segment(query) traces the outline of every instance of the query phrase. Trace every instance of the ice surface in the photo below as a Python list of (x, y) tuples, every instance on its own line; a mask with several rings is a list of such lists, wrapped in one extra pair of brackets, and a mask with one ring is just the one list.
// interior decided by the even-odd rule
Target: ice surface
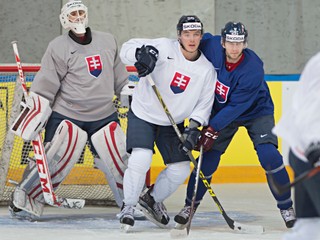
[[(85, 206), (85, 208), (80, 210), (61, 209), (50, 207), (46, 207), (44, 214), (41, 218), (33, 222), (11, 218), (6, 207), (0, 207), (0, 240), (82, 240), (99, 240), (116, 239), (147, 240), (170, 239), (170, 230), (159, 228), (149, 221), (136, 221), (135, 225), (129, 233), (120, 232), (120, 225), (116, 215), (120, 210), (115, 207), (99, 207)], [(282, 236), (287, 230), (278, 210), (275, 202), (266, 183), (260, 184), (213, 184), (212, 187), (229, 217), (238, 222), (249, 225), (263, 225), (266, 231), (262, 234), (242, 234), (230, 229), (221, 215), (212, 198), (207, 194), (195, 215), (192, 222), (190, 234), (186, 239), (195, 240), (209, 239), (214, 240), (280, 240)], [(184, 204), (185, 193), (186, 185), (180, 187), (176, 193), (165, 202), (171, 217), (170, 227), (174, 226), (173, 216), (180, 211)]]

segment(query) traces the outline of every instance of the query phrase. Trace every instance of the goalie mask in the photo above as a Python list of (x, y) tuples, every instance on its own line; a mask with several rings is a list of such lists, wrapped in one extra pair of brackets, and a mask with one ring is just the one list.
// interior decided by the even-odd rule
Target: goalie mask
[(68, 30), (72, 30), (74, 33), (79, 34), (83, 34), (86, 32), (86, 28), (88, 25), (88, 11), (86, 6), (80, 1), (73, 1), (71, 0), (62, 7), (60, 16), (60, 20), (62, 27)]

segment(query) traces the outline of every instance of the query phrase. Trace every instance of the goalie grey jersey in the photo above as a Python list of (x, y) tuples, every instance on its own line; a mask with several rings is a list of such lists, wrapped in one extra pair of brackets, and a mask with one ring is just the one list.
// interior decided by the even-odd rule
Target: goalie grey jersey
[[(158, 39), (132, 39), (124, 43), (120, 51), (120, 57), (125, 64), (133, 65), (136, 61), (135, 56), (136, 48), (140, 48), (143, 45), (151, 45), (159, 50), (159, 57), (154, 70), (150, 75), (153, 79), (162, 97), (174, 119), (177, 123), (181, 123), (187, 118), (191, 118), (197, 121), (202, 125), (207, 125), (214, 98), (214, 91), (216, 79), (216, 73), (211, 63), (206, 59), (202, 53), (196, 61), (190, 61), (185, 58), (181, 51), (179, 41), (172, 39), (160, 38)], [(151, 86), (146, 78), (142, 77), (140, 80), (134, 92), (131, 107), (136, 116), (144, 120), (158, 125), (167, 126), (171, 124)]]
[(107, 117), (114, 113), (115, 109), (112, 102), (114, 95), (119, 95), (122, 88), (127, 82), (128, 74), (124, 65), (121, 61), (118, 54), (118, 48), (115, 40), (112, 34), (92, 31), (92, 41), (88, 44), (82, 45), (72, 40), (68, 33), (61, 35), (50, 42), (41, 62), (41, 69), (36, 75), (30, 90), (48, 99), (53, 110), (68, 117), (82, 121), (96, 121)]
[(320, 65), (320, 53), (311, 58), (304, 69), (302, 73), (299, 81), (297, 90), (293, 96), (292, 103), (289, 107), (273, 130), (273, 132), (284, 139), (289, 145), (296, 156), (305, 161), (308, 161), (304, 155), (305, 149), (313, 142), (320, 142), (320, 116), (319, 112), (320, 106), (320, 77), (319, 73)]

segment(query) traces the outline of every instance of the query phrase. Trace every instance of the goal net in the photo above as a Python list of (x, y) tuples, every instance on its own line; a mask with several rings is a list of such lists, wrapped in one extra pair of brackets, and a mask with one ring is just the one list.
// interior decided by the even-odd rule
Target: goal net
[[(21, 109), (20, 103), (23, 99), (23, 95), (19, 80), (17, 82), (18, 74), (16, 65), (12, 64), (0, 65), (0, 205), (8, 204), (15, 186), (11, 182), (21, 182), (23, 173), (30, 159), (34, 154), (31, 142), (25, 141), (21, 138), (15, 135), (9, 130), (14, 121), (19, 114)], [(108, 185), (103, 172), (94, 167), (94, 159), (87, 145), (83, 151), (79, 159), (69, 174), (56, 191), (57, 195), (67, 198), (79, 198), (86, 199), (87, 203), (92, 204), (99, 204), (114, 205), (116, 204), (111, 190)], [(40, 69), (40, 65), (23, 64), (23, 69), (27, 86), (30, 87), (36, 72)], [(116, 107), (122, 128), (126, 133), (127, 121), (127, 108), (121, 108), (118, 101), (115, 97), (114, 102)], [(133, 75), (136, 75), (134, 67), (127, 66), (127, 70)]]

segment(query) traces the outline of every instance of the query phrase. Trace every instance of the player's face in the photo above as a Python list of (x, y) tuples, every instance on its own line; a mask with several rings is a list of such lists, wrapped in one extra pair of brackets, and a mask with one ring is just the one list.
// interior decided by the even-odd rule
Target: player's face
[(73, 23), (78, 22), (83, 22), (86, 16), (86, 12), (82, 10), (78, 10), (71, 12), (68, 16), (69, 21)]
[(230, 42), (226, 41), (225, 43), (224, 41), (223, 47), (225, 48), (227, 59), (227, 61), (231, 63), (235, 63), (241, 58), (242, 52), (245, 47), (245, 43), (243, 42)]
[(202, 35), (200, 30), (190, 30), (186, 31), (181, 31), (180, 40), (182, 44), (186, 50), (187, 51), (191, 53), (194, 52), (196, 52), (199, 46)]

